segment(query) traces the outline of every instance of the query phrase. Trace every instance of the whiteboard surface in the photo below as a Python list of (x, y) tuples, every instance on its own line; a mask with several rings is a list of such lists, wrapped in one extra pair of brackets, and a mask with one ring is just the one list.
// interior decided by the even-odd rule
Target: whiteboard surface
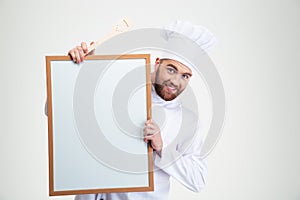
[[(139, 59), (97, 60), (86, 60), (83, 64), (77, 65), (71, 61), (61, 60), (51, 60), (51, 84), (52, 110), (53, 164), (53, 188), (54, 192), (80, 191), (79, 193), (85, 190), (110, 189), (139, 188), (148, 188), (150, 182), (149, 175), (148, 148), (142, 137), (143, 124), (147, 119), (147, 110), (146, 73), (145, 59), (137, 58)], [(128, 119), (131, 121), (133, 129), (127, 130), (116, 122), (124, 120), (115, 118), (120, 117), (127, 117), (114, 110), (112, 103), (115, 93), (116, 87), (120, 87), (119, 91), (124, 90), (127, 86), (122, 79), (133, 71), (144, 72), (135, 78), (144, 83), (136, 86), (136, 89), (131, 92), (128, 100), (118, 99), (117, 104), (128, 105), (123, 109), (127, 110)], [(85, 76), (85, 73), (90, 73), (95, 76), (84, 81), (80, 81), (80, 77)], [(93, 110), (92, 112), (84, 112), (90, 108), (84, 106), (91, 103)], [(82, 86), (87, 88), (84, 92), (80, 92)], [(122, 86), (118, 86), (121, 80)], [(128, 133), (128, 131), (134, 131), (134, 133)], [(93, 121), (97, 123), (90, 124)], [(85, 93), (90, 90), (92, 92)], [(90, 96), (94, 97), (89, 99)]]

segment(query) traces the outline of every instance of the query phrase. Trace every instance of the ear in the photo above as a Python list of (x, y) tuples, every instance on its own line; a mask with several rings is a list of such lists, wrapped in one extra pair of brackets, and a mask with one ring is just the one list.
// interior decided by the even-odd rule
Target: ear
[(160, 58), (156, 58), (155, 65), (154, 66), (154, 70), (151, 74), (151, 82), (154, 83), (155, 81), (156, 76), (158, 68), (159, 68), (160, 62)]
[(155, 65), (155, 70), (156, 72), (160, 64), (160, 58), (156, 58)]

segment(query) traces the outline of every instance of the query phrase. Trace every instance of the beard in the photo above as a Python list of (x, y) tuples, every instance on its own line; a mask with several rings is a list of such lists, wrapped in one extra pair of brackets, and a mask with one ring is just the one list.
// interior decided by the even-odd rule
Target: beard
[[(160, 97), (166, 101), (170, 101), (176, 98), (182, 91), (170, 81), (168, 80), (169, 81), (164, 81), (162, 84), (154, 83), (154, 87), (156, 92)], [(176, 91), (174, 92), (169, 91), (167, 88), (171, 86), (172, 88), (176, 88)]]

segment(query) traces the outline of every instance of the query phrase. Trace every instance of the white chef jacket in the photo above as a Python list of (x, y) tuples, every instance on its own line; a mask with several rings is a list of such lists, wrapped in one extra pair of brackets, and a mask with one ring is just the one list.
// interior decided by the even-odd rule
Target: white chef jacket
[(74, 200), (142, 200), (167, 200), (168, 198), (170, 187), (170, 177), (172, 177), (189, 189), (196, 192), (200, 191), (205, 184), (206, 176), (206, 161), (200, 158), (200, 153), (202, 144), (201, 131), (198, 118), (194, 113), (183, 108), (178, 98), (171, 101), (166, 101), (157, 95), (154, 88), (152, 86), (152, 105), (153, 109), (158, 108), (163, 109), (164, 113), (164, 120), (158, 119), (162, 117), (161, 113), (156, 116), (154, 111), (153, 114), (152, 119), (160, 125), (162, 139), (164, 148), (160, 157), (154, 153), (154, 192), (139, 192), (121, 193), (99, 194), (77, 195)]

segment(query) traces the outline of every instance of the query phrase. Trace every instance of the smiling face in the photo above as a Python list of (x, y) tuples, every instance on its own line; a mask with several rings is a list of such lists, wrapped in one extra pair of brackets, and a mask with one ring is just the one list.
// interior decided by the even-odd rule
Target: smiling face
[(192, 75), (192, 72), (188, 67), (177, 61), (169, 59), (163, 59), (161, 60), (157, 59), (156, 61), (155, 68), (155, 72), (153, 73), (152, 80), (153, 83), (157, 94), (163, 99), (167, 101), (170, 101), (174, 99), (182, 92), (183, 92), (187, 85)]

